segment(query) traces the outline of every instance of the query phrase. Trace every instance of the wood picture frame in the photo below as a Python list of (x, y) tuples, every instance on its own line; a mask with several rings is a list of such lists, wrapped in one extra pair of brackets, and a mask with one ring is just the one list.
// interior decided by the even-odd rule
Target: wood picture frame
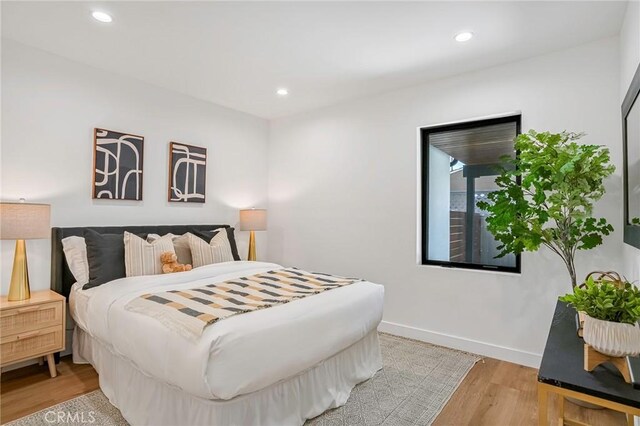
[(144, 137), (142, 136), (99, 128), (94, 128), (93, 154), (92, 185), (92, 199), (130, 200), (139, 201), (143, 200)]
[(207, 152), (207, 148), (175, 142), (170, 142), (169, 147), (168, 199), (169, 202), (206, 203), (206, 184)]

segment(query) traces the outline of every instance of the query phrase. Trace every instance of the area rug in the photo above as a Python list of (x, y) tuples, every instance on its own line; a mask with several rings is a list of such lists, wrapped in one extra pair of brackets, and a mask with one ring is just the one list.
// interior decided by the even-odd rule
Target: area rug
[[(428, 425), (433, 422), (469, 371), (480, 358), (474, 355), (417, 341), (381, 333), (380, 340), (383, 359), (383, 368), (373, 378), (356, 386), (344, 406), (330, 410), (317, 417), (306, 422), (306, 426), (328, 426), (339, 425), (368, 426), (378, 425), (389, 426)], [(104, 426), (127, 426), (126, 421), (100, 390), (92, 392), (11, 422), (7, 426), (42, 426), (54, 424), (77, 425), (94, 424)]]

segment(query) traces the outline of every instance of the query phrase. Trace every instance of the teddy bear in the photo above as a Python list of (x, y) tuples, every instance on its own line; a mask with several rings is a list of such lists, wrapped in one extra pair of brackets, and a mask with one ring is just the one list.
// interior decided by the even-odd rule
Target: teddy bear
[(177, 262), (177, 255), (172, 252), (163, 252), (160, 257), (162, 265), (162, 272), (166, 274), (168, 273), (188, 271), (192, 270), (192, 265), (188, 264), (181, 264)]

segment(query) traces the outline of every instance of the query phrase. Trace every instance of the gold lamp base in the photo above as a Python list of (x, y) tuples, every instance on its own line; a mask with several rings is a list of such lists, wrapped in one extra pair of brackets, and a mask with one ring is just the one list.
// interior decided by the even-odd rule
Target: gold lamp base
[(8, 296), (8, 301), (18, 301), (25, 300), (30, 298), (30, 293), (28, 272), (26, 248), (26, 244), (25, 240), (16, 240), (15, 252), (14, 257), (13, 267)]
[(254, 231), (250, 231), (249, 243), (248, 254), (247, 259), (250, 261), (256, 261), (256, 248), (255, 237), (255, 233)]

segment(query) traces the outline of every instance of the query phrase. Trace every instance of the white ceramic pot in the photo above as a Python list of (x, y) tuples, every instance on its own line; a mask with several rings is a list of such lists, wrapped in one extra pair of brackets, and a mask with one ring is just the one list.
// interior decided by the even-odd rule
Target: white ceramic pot
[(609, 356), (619, 357), (626, 356), (636, 356), (640, 354), (640, 327), (636, 325), (599, 320), (585, 315), (583, 334), (584, 341), (599, 352)]

